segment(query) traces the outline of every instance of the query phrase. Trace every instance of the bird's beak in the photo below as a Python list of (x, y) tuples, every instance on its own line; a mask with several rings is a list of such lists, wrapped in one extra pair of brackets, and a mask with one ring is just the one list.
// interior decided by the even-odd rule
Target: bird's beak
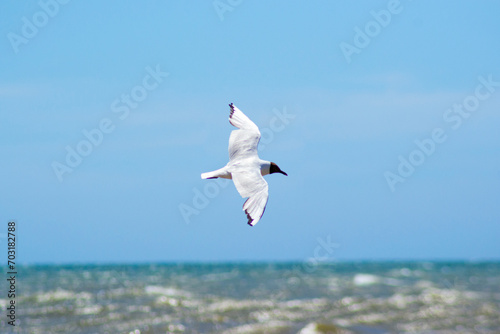
[(285, 175), (286, 176), (288, 176), (287, 173), (284, 172), (280, 170), (279, 172)]

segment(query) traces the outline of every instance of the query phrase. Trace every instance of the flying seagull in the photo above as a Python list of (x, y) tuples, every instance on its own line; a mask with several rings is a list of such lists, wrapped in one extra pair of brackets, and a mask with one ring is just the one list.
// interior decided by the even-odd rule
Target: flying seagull
[(225, 167), (214, 171), (200, 174), (202, 179), (224, 178), (228, 179), (232, 179), (239, 194), (244, 198), (248, 197), (243, 206), (243, 210), (247, 216), (249, 225), (254, 226), (261, 218), (265, 210), (268, 199), (268, 185), (263, 176), (268, 174), (277, 173), (287, 174), (280, 169), (275, 163), (269, 161), (261, 160), (258, 155), (257, 148), (261, 135), (258, 128), (244, 113), (231, 103), (230, 108), (229, 122), (240, 130), (232, 130), (229, 140), (229, 161)]

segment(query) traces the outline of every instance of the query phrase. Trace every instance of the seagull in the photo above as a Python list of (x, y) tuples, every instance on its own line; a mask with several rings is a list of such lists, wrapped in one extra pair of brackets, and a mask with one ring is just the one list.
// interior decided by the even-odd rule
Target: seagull
[(239, 194), (244, 198), (248, 197), (243, 206), (243, 210), (247, 216), (249, 225), (254, 226), (261, 218), (265, 210), (268, 199), (268, 184), (263, 177), (264, 175), (276, 173), (286, 174), (273, 162), (260, 159), (258, 155), (257, 149), (261, 136), (259, 129), (244, 113), (231, 103), (229, 104), (230, 110), (229, 120), (230, 124), (240, 129), (232, 131), (229, 140), (229, 161), (226, 166), (214, 171), (200, 174), (202, 179), (208, 179), (221, 178), (232, 179)]

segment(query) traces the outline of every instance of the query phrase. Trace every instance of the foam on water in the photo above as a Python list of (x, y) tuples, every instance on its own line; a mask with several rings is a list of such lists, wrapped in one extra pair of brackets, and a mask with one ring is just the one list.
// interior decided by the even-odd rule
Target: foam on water
[(358, 286), (363, 286), (375, 284), (379, 283), (381, 280), (381, 278), (375, 275), (367, 274), (356, 274), (353, 279), (353, 283)]
[(158, 294), (167, 296), (180, 297), (188, 297), (191, 293), (184, 291), (170, 287), (156, 286), (146, 286), (145, 289), (146, 294)]

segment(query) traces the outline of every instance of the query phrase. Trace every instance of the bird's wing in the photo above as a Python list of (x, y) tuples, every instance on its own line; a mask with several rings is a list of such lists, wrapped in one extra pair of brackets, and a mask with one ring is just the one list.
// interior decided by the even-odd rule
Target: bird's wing
[(239, 128), (239, 130), (232, 131), (230, 136), (228, 149), (229, 153), (229, 159), (232, 161), (252, 157), (258, 157), (257, 148), (261, 135), (257, 126), (240, 110), (232, 104), (230, 104), (231, 111), (230, 112), (229, 120), (231, 124)]
[(257, 150), (260, 139), (260, 133), (246, 130), (235, 130), (231, 132), (229, 140), (229, 145), (228, 149), (229, 155), (229, 160), (234, 162), (235, 161), (244, 159), (252, 157), (253, 158), (258, 158), (258, 152)]
[(232, 179), (238, 191), (243, 198), (248, 197), (243, 206), (243, 210), (246, 214), (248, 219), (248, 224), (252, 226), (256, 224), (261, 219), (266, 207), (268, 199), (268, 184), (262, 176), (258, 168), (252, 168), (248, 170), (239, 167), (238, 170), (232, 173)]
[(229, 122), (234, 126), (241, 129), (246, 130), (248, 130), (259, 131), (257, 126), (240, 110), (232, 103), (230, 105), (229, 103), (230, 109)]
[(248, 197), (243, 206), (248, 219), (248, 224), (252, 226), (258, 222), (264, 213), (268, 199), (268, 185), (262, 176), (260, 170), (257, 148), (261, 135), (257, 126), (240, 110), (231, 103), (230, 108), (229, 122), (234, 126), (240, 129), (232, 131), (229, 140), (229, 155), (232, 172), (231, 172), (233, 181), (238, 191), (243, 198)]

